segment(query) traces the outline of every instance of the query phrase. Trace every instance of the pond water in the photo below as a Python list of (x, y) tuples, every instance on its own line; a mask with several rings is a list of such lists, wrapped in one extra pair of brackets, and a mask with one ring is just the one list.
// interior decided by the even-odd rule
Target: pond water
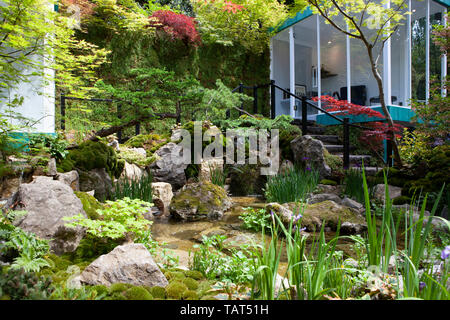
[[(193, 246), (198, 243), (202, 233), (206, 234), (210, 233), (223, 234), (229, 237), (243, 235), (255, 238), (261, 244), (262, 238), (260, 233), (254, 233), (243, 230), (240, 227), (242, 221), (238, 218), (243, 212), (245, 207), (264, 208), (265, 204), (263, 200), (257, 197), (232, 197), (233, 205), (231, 209), (223, 215), (222, 220), (214, 221), (205, 220), (193, 222), (185, 222), (175, 221), (166, 216), (155, 218), (152, 228), (152, 237), (160, 243), (162, 242), (166, 243), (165, 248), (170, 249), (173, 255), (178, 256), (180, 266), (188, 267), (189, 263), (189, 252), (196, 250)], [(352, 255), (350, 248), (351, 241), (346, 239), (341, 239), (338, 243), (338, 250), (343, 250), (345, 254)], [(280, 266), (279, 273), (283, 275), (287, 267), (287, 259), (284, 249), (280, 259)], [(330, 240), (335, 237), (335, 232), (326, 232), (326, 239)], [(312, 233), (308, 238), (307, 243), (311, 243), (314, 236)], [(266, 236), (267, 244), (270, 240), (270, 236)]]

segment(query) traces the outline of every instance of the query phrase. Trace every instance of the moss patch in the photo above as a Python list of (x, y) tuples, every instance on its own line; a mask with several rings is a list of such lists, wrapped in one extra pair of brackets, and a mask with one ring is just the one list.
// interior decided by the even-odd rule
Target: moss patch
[(76, 168), (85, 171), (89, 171), (98, 168), (105, 168), (110, 175), (118, 178), (123, 170), (123, 166), (118, 163), (117, 156), (113, 148), (101, 142), (86, 141), (79, 145), (79, 147), (70, 151), (66, 158), (59, 163), (58, 166), (64, 173), (75, 169)]
[(103, 205), (94, 197), (85, 192), (78, 191), (74, 191), (75, 195), (81, 200), (83, 207), (84, 210), (88, 218), (95, 220), (99, 218), (100, 216), (97, 212), (98, 209), (103, 209)]

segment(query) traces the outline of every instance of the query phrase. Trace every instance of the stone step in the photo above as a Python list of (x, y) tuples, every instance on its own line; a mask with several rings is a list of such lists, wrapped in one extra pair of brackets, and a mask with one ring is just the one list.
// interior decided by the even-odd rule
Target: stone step
[[(367, 176), (371, 176), (375, 175), (378, 172), (382, 170), (382, 168), (380, 167), (366, 167), (365, 165), (364, 169)], [(361, 169), (361, 168), (357, 166), (351, 165), (350, 168)]]
[(325, 128), (323, 127), (318, 127), (308, 126), (307, 129), (307, 134), (310, 135), (323, 135), (325, 132)]
[[(349, 156), (350, 162), (351, 164), (355, 164), (357, 163), (361, 164), (364, 159), (364, 163), (367, 164), (369, 160), (370, 162), (371, 156), (369, 155), (354, 155), (350, 154)], [(335, 154), (335, 155), (340, 157), (343, 158), (343, 154)]]
[(326, 144), (328, 145), (324, 145), (324, 146), (331, 154), (342, 153), (343, 151), (344, 146), (342, 145), (332, 145)]
[(336, 135), (319, 135), (311, 134), (310, 136), (315, 139), (319, 140), (323, 142), (326, 142), (328, 146), (329, 145), (335, 144), (337, 145), (341, 143), (340, 140), (340, 138)]

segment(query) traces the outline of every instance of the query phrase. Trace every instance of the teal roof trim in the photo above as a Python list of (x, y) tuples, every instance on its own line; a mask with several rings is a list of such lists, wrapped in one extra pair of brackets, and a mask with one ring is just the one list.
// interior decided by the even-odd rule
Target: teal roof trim
[(450, 7), (450, 0), (433, 0), (436, 2), (447, 7)]
[[(308, 7), (301, 11), (297, 12), (295, 16), (284, 21), (279, 27), (271, 29), (270, 31), (276, 33), (278, 33), (302, 20), (303, 20), (313, 15), (313, 14), (312, 10)], [(450, 0), (444, 0), (446, 1), (450, 1)]]
[[(286, 19), (279, 27), (270, 29), (270, 32), (278, 33), (291, 26), (313, 15), (313, 13), (310, 7), (306, 7), (303, 11), (299, 11), (294, 17)], [(444, 6), (449, 7), (450, 7), (450, 0), (432, 0)]]

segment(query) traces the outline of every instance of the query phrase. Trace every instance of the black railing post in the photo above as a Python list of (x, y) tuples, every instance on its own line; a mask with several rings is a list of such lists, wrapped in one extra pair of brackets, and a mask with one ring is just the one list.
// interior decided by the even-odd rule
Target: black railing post
[(256, 114), (258, 113), (258, 87), (256, 84), (253, 88), (253, 99), (254, 97), (253, 104), (253, 113)]
[[(242, 93), (243, 93), (244, 86), (241, 82), (239, 85), (239, 91), (237, 92)], [(240, 109), (243, 110), (243, 102), (241, 102)], [(239, 116), (241, 116), (243, 114), (242, 111), (239, 111)]]
[(393, 163), (392, 158), (392, 150), (393, 152), (392, 145), (392, 141), (390, 139), (386, 139), (386, 153), (387, 165), (388, 167), (392, 167)]
[(65, 131), (65, 126), (66, 104), (66, 98), (64, 94), (61, 94), (60, 100), (61, 104), (60, 108), (61, 116), (61, 130)]
[(176, 112), (177, 116), (176, 120), (177, 124), (181, 124), (181, 102), (178, 102), (176, 108)]
[(343, 165), (344, 169), (349, 169), (350, 165), (350, 147), (349, 128), (349, 120), (348, 118), (344, 118), (343, 127)]
[[(118, 119), (121, 119), (122, 117), (122, 112), (121, 107), (122, 107), (120, 103), (117, 107), (117, 115)], [(122, 130), (119, 130), (117, 134), (118, 139), (118, 143), (121, 144), (122, 142)]]
[(271, 88), (271, 116), (270, 114), (272, 120), (273, 119), (275, 118), (275, 105), (276, 101), (275, 84), (275, 80), (271, 80), (270, 86)]
[[(140, 123), (137, 123), (135, 126), (135, 135), (139, 135), (140, 133)], [(136, 114), (138, 114), (138, 110), (136, 110)]]
[(307, 103), (306, 98), (304, 95), (302, 98), (302, 133), (303, 135), (307, 135)]

